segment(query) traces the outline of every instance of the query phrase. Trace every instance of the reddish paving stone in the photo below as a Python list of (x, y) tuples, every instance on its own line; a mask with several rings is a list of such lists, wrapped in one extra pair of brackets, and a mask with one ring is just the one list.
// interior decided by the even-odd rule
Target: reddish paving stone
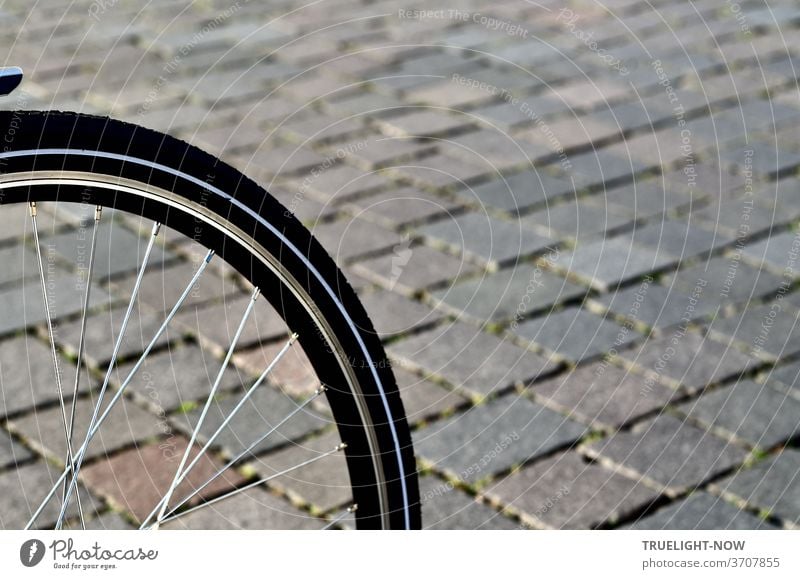
[[(316, 374), (300, 344), (296, 342), (284, 355), (278, 364), (274, 366), (269, 375), (269, 380), (278, 385), (292, 396), (303, 397), (313, 394), (321, 385)], [(235, 355), (235, 361), (254, 375), (258, 376), (273, 362), (286, 343), (281, 341)]]
[[(187, 446), (187, 440), (177, 435), (160, 443), (154, 443), (120, 453), (111, 458), (84, 467), (81, 472), (87, 486), (119, 507), (129, 512), (139, 521), (143, 521), (167, 491), (173, 479)], [(223, 465), (205, 454), (183, 482), (177, 487), (171, 504), (175, 505), (214, 475)], [(195, 504), (202, 499), (215, 496), (241, 483), (244, 479), (234, 471), (227, 471), (191, 500), (189, 504)], [(195, 446), (190, 453), (188, 465), (196, 457), (201, 447)]]

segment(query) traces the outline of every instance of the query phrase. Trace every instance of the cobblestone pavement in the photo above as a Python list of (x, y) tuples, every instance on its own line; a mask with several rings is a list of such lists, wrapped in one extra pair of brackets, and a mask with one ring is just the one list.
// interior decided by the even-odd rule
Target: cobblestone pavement
[[(105, 114), (169, 132), (220, 156), (260, 182), (313, 230), (358, 289), (395, 364), (421, 468), (424, 526), (432, 528), (796, 528), (800, 526), (800, 362), (798, 259), (800, 251), (800, 102), (793, 57), (800, 45), (800, 7), (793, 0), (518, 1), (436, 3), (402, 0), (298, 2), (160, 0), (146, 4), (124, 0), (30, 2), (0, 1), (0, 40), (5, 62), (27, 70), (24, 89), (2, 103), (4, 107), (51, 108)], [(83, 507), (97, 513), (91, 526), (127, 529), (168, 485), (155, 467), (187, 448), (187, 423), (197, 418), (199, 385), (218, 368), (247, 289), (223, 268), (213, 271), (150, 361), (96, 455), (89, 457), (82, 479)], [(0, 519), (6, 528), (25, 523), (32, 504), (8, 498), (49, 479), (65, 452), (58, 434), (43, 429), (57, 413), (41, 312), (34, 305), (0, 318), (3, 426), (0, 446)], [(348, 504), (347, 479), (335, 457), (192, 516), (189, 526), (317, 528)], [(108, 329), (118, 324), (146, 236), (145, 225), (118, 217), (103, 232), (101, 248), (120, 250), (126, 259), (101, 258), (87, 353), (94, 383), (107, 355)], [(169, 236), (157, 254), (131, 335), (151, 335), (198, 259), (200, 249)], [(205, 491), (208, 495), (297, 461), (300, 449), (320, 453), (338, 441), (321, 402), (275, 444), (258, 449), (260, 458)], [(10, 289), (24, 284), (31, 303), (39, 291), (24, 208), (3, 208), (0, 303), (11, 304)], [(266, 311), (221, 384), (226, 397), (273, 356), (286, 330)], [(313, 390), (314, 382), (298, 352), (256, 403), (268, 415)], [(83, 230), (80, 214), (52, 207), (40, 217), (50, 247), (67, 247)], [(80, 297), (64, 292), (58, 338), (65, 365), (74, 369)], [(51, 261), (69, 279), (80, 256), (63, 249)], [(234, 431), (201, 472), (242, 444)], [(7, 370), (24, 355), (32, 360), (30, 377)], [(243, 434), (268, 418), (254, 410), (241, 427)], [(79, 400), (78, 416), (89, 414), (90, 394)], [(141, 344), (124, 344), (128, 364)]]

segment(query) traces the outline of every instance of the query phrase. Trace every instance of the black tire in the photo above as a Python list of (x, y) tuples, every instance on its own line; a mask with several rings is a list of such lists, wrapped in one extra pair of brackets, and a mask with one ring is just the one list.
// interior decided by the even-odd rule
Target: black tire
[[(161, 222), (213, 250), (264, 293), (292, 330), (300, 334), (300, 341), (321, 381), (330, 388), (326, 394), (343, 441), (347, 442), (346, 456), (353, 492), (358, 528), (418, 529), (421, 524), (416, 470), (410, 434), (396, 384), (384, 351), (363, 306), (337, 266), (304, 226), (259, 185), (218, 159), (178, 139), (134, 125), (105, 118), (61, 112), (0, 112), (0, 204), (54, 201), (81, 201), (118, 209)], [(97, 185), (78, 184), (76, 175), (91, 176)]]

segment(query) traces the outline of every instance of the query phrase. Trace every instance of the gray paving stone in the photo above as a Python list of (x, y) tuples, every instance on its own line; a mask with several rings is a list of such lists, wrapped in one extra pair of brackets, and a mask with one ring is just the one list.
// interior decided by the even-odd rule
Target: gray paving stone
[(603, 191), (586, 199), (587, 204), (607, 205), (617, 211), (623, 211), (636, 220), (660, 215), (668, 211), (687, 206), (691, 201), (691, 196), (673, 185), (670, 181), (663, 181), (659, 178), (653, 179), (644, 179), (638, 178), (634, 182)]
[(622, 467), (633, 477), (644, 477), (669, 494), (677, 494), (693, 488), (743, 462), (747, 455), (745, 451), (687, 423), (670, 416), (662, 414), (654, 420), (636, 425), (631, 431), (619, 432), (607, 439), (594, 442), (583, 449), (593, 458)]
[(618, 325), (611, 320), (590, 313), (577, 307), (570, 307), (555, 313), (549, 312), (543, 316), (522, 322), (514, 329), (514, 333), (574, 362), (578, 362), (589, 359), (614, 349), (621, 350), (629, 343), (642, 336), (632, 329)]
[(637, 229), (631, 234), (634, 242), (650, 248), (660, 254), (664, 253), (685, 259), (704, 254), (733, 241), (735, 237), (727, 231), (707, 229), (697, 224), (698, 220), (688, 221), (673, 219), (659, 221)]
[(662, 252), (655, 252), (649, 248), (632, 246), (627, 241), (620, 239), (610, 239), (599, 242), (581, 244), (572, 252), (564, 252), (556, 265), (569, 273), (584, 279), (599, 290), (606, 291), (618, 284), (634, 278), (640, 277), (649, 272), (661, 269), (677, 260)]
[[(90, 364), (98, 367), (110, 360), (127, 310), (127, 304), (116, 307), (104, 307), (87, 319), (84, 349), (84, 359)], [(119, 359), (126, 359), (143, 352), (164, 322), (165, 314), (143, 310), (137, 305), (130, 316), (124, 337), (120, 344)], [(80, 345), (81, 321), (77, 319), (62, 325), (57, 334), (57, 341), (70, 355), (76, 356)], [(177, 324), (170, 324), (155, 343), (155, 347), (160, 348), (180, 338), (183, 331)], [(104, 365), (100, 370), (105, 371)]]
[(695, 392), (702, 389), (707, 385), (723, 381), (731, 377), (740, 375), (754, 368), (759, 363), (755, 358), (696, 333), (682, 333), (679, 329), (663, 337), (648, 340), (640, 347), (623, 352), (622, 356), (646, 372), (648, 379), (645, 383), (645, 388), (649, 388), (655, 381), (659, 381), (681, 387), (688, 392)]
[(704, 286), (698, 286), (697, 291), (684, 292), (682, 288), (669, 288), (650, 283), (645, 288), (644, 284), (630, 286), (613, 293), (598, 297), (597, 302), (614, 314), (624, 317), (634, 323), (642, 323), (650, 327), (664, 331), (676, 325), (715, 314), (719, 303), (717, 295), (709, 295)]
[(396, 293), (385, 290), (379, 290), (361, 295), (361, 299), (373, 323), (376, 333), (382, 340), (410, 332), (420, 327), (432, 325), (442, 319), (442, 314), (419, 302), (411, 300)]
[(520, 257), (543, 251), (553, 243), (551, 239), (528, 230), (523, 223), (498, 220), (489, 216), (476, 213), (470, 213), (453, 219), (447, 219), (421, 228), (420, 232), (434, 242), (443, 244), (456, 251), (460, 251), (474, 258), (490, 264), (502, 264), (515, 261)]
[(748, 308), (728, 318), (714, 320), (709, 326), (716, 338), (725, 341), (734, 340), (754, 355), (770, 359), (790, 356), (800, 350), (800, 328), (798, 328), (798, 318), (800, 314), (789, 308), (785, 302), (774, 301), (761, 306)]
[(486, 320), (497, 321), (511, 319), (518, 320), (532, 312), (549, 308), (560, 302), (577, 298), (585, 294), (586, 289), (552, 273), (537, 265), (524, 263), (461, 282), (457, 282), (451, 286), (434, 292), (433, 297), (441, 302), (446, 309), (458, 314), (464, 313), (478, 320)]
[(393, 370), (401, 396), (408, 421), (413, 424), (452, 410), (466, 403), (466, 398), (442, 386), (396, 366)]
[(553, 408), (562, 413), (589, 424), (594, 428), (614, 429), (634, 421), (644, 415), (666, 406), (675, 395), (674, 390), (657, 383), (645, 389), (645, 378), (602, 361), (579, 367), (569, 373), (560, 375), (536, 385), (532, 390), (536, 401)]
[(571, 444), (583, 436), (587, 428), (559, 414), (521, 397), (509, 395), (454, 416), (424, 429), (415, 431), (413, 437), (416, 452), (425, 460), (430, 461), (438, 469), (467, 482), (474, 483), (489, 476)]
[[(344, 454), (340, 452), (315, 461), (310, 464), (270, 480), (270, 486), (287, 495), (292, 501), (312, 506), (321, 512), (327, 512), (337, 507), (352, 505), (352, 490)], [(339, 434), (335, 431), (304, 442), (291, 445), (286, 448), (261, 457), (249, 465), (263, 478), (274, 476), (303, 462), (311, 460), (334, 449), (341, 441)]]
[[(262, 435), (270, 431), (292, 412), (297, 409), (298, 404), (285, 394), (265, 384), (254, 393), (215, 440), (214, 447), (222, 448), (229, 457), (236, 456), (253, 443)], [(296, 440), (314, 431), (319, 430), (331, 423), (307, 407), (281, 426), (271, 435), (256, 446), (253, 450), (254, 455), (276, 448)], [(205, 442), (218, 428), (243, 397), (245, 390), (239, 389), (227, 396), (214, 401), (211, 406), (200, 430), (200, 439)], [(205, 400), (197, 408), (184, 415), (176, 415), (173, 419), (175, 423), (191, 431), (197, 425)]]
[(392, 253), (356, 262), (352, 267), (355, 272), (387, 289), (406, 294), (413, 294), (422, 289), (440, 285), (446, 282), (478, 271), (478, 267), (459, 258), (424, 245), (413, 245), (409, 238), (404, 238), (393, 248)]
[(378, 124), (389, 135), (401, 136), (420, 137), (439, 135), (444, 135), (455, 130), (462, 129), (475, 123), (469, 116), (452, 114), (440, 110), (423, 108), (411, 111), (407, 114), (382, 121)]
[[(5, 530), (22, 530), (26, 525), (62, 472), (42, 460), (37, 462), (0, 474), (0, 510), (3, 514), (0, 523)], [(40, 529), (52, 529), (59, 515), (61, 504), (56, 500), (50, 500), (32, 527)], [(101, 508), (101, 504), (88, 493), (81, 483), (78, 487), (85, 516), (92, 516)], [(73, 500), (67, 510), (67, 517), (78, 517), (77, 502)]]
[(774, 526), (745, 511), (740, 510), (724, 500), (699, 490), (686, 498), (661, 509), (649, 516), (639, 519), (626, 528), (637, 530), (759, 530), (773, 529)]
[(392, 173), (397, 177), (411, 182), (417, 186), (430, 189), (445, 189), (451, 191), (456, 191), (482, 180), (488, 175), (494, 173), (493, 167), (483, 163), (467, 162), (438, 153), (418, 160), (413, 159), (392, 168)]
[(740, 471), (718, 485), (722, 491), (758, 508), (768, 510), (770, 514), (796, 526), (800, 523), (800, 486), (796, 483), (800, 477), (800, 453), (795, 449), (787, 449), (778, 455), (761, 462), (752, 468)]
[(543, 209), (523, 218), (524, 223), (533, 227), (544, 235), (555, 238), (562, 238), (566, 237), (580, 239), (604, 234), (632, 226), (632, 218), (621, 213), (615, 212), (613, 208), (601, 207), (580, 201), (572, 201)]
[(554, 370), (557, 364), (532, 352), (521, 349), (511, 343), (460, 322), (455, 322), (416, 335), (410, 338), (393, 343), (388, 349), (391, 357), (399, 360), (402, 365), (422, 370), (431, 375), (439, 376), (454, 386), (457, 392), (471, 393), (483, 396), (500, 391), (514, 384), (523, 383)]
[[(790, 265), (790, 252), (796, 252), (800, 247), (800, 237), (793, 232), (788, 231), (780, 233), (775, 233), (761, 240), (748, 244), (743, 251), (743, 256), (758, 266), (772, 267), (776, 272), (783, 272), (786, 267)], [(798, 273), (796, 266), (791, 273), (792, 277), (797, 277)]]
[[(145, 360), (125, 390), (137, 396), (141, 401), (152, 406), (157, 412), (174, 409), (186, 404), (206, 399), (221, 367), (221, 360), (193, 343), (174, 347), (158, 353), (151, 353)], [(219, 389), (223, 391), (250, 383), (250, 376), (242, 373), (229, 366), (224, 374)], [(119, 385), (126, 379), (139, 358), (120, 365), (112, 372), (112, 384)]]
[(339, 263), (347, 262), (368, 254), (387, 250), (401, 243), (402, 239), (399, 234), (364, 220), (341, 219), (334, 222), (318, 225), (311, 231), (333, 258)]
[[(141, 264), (148, 241), (146, 236), (139, 237), (116, 223), (104, 222), (98, 227), (94, 271), (95, 279), (137, 271)], [(85, 239), (89, 232), (80, 229), (46, 238), (43, 243), (62, 259), (73, 267), (88, 268), (88, 256), (89, 242)], [(150, 255), (149, 264), (159, 264), (172, 257), (170, 252), (155, 245)]]
[[(2, 387), (2, 396), (0, 396), (0, 415), (5, 416), (58, 400), (53, 364), (49, 347), (43, 342), (27, 336), (20, 336), (2, 342), (0, 349), (0, 383)], [(63, 376), (74, 376), (75, 369), (71, 363), (61, 360), (60, 367)], [(26, 372), (21, 370), (27, 368)]]
[[(123, 398), (118, 402), (87, 448), (86, 459), (109, 455), (120, 449), (165, 433), (169, 428), (164, 417), (144, 410), (132, 402)], [(62, 464), (67, 453), (60, 404), (50, 408), (33, 412), (9, 421), (9, 427), (28, 442), (35, 450)], [(95, 397), (84, 397), (79, 399), (75, 414), (73, 446), (75, 452), (84, 441), (96, 402)], [(106, 410), (113, 393), (108, 393), (100, 413)], [(68, 417), (72, 416), (71, 400), (64, 405)]]
[(37, 258), (35, 252), (23, 245), (17, 245), (0, 249), (0, 262), (4, 266), (0, 272), (0, 287), (8, 284), (12, 284), (26, 278), (30, 278), (35, 277), (37, 280), (39, 275)]
[(20, 463), (29, 459), (34, 455), (26, 448), (12, 439), (6, 432), (0, 430), (0, 470), (9, 467), (13, 467)]
[[(236, 295), (229, 298), (224, 298), (222, 302), (206, 306), (185, 306), (175, 318), (175, 328), (180, 331), (185, 330), (195, 336), (199, 336), (205, 345), (222, 349), (227, 351), (240, 325), (242, 318), (251, 298), (249, 295)], [(248, 347), (289, 335), (289, 333), (285, 323), (276, 311), (264, 298), (258, 299), (239, 339), (237, 349)]]
[(367, 219), (389, 228), (398, 228), (423, 222), (433, 218), (451, 213), (458, 205), (452, 201), (420, 190), (412, 187), (404, 187), (397, 189), (393, 189), (350, 202), (349, 210), (354, 216)]
[(800, 362), (795, 362), (775, 367), (766, 378), (766, 382), (780, 391), (784, 392), (788, 392), (800, 400), (800, 380), (797, 379), (800, 375)]
[(744, 302), (774, 293), (781, 283), (781, 278), (767, 271), (749, 266), (734, 253), (729, 256), (723, 256), (701, 261), (695, 265), (666, 276), (662, 282), (671, 287), (674, 280), (675, 286), (690, 292), (700, 283), (705, 282), (703, 293), (707, 299), (717, 301), (723, 308), (737, 302)]
[(800, 402), (767, 385), (761, 385), (749, 380), (742, 380), (728, 387), (717, 389), (679, 407), (689, 418), (722, 430), (754, 447), (770, 448), (794, 438), (800, 431)]
[(542, 171), (527, 170), (522, 172), (494, 179), (482, 184), (458, 192), (459, 197), (468, 202), (482, 204), (487, 207), (514, 213), (518, 213), (561, 197), (565, 197), (575, 195), (575, 190), (571, 182), (565, 178), (552, 176)]
[(488, 506), (471, 497), (461, 490), (456, 488), (451, 484), (434, 477), (428, 476), (420, 479), (420, 489), (423, 523), (423, 530), (434, 530), (461, 529), (467, 530), (486, 529), (513, 530), (520, 527), (509, 519)]
[(657, 493), (640, 482), (627, 478), (595, 463), (587, 463), (577, 452), (571, 451), (538, 462), (508, 476), (487, 491), (488, 496), (521, 512), (522, 518), (533, 526), (552, 529), (581, 529), (592, 528), (604, 523), (612, 524), (632, 511), (645, 507), (657, 497)]
[[(46, 313), (42, 297), (41, 281), (37, 277), (26, 279), (22, 284), (0, 291), (0, 312), (4, 312), (0, 319), (0, 335), (14, 332), (37, 325), (46, 321)], [(76, 314), (82, 311), (84, 296), (83, 283), (73, 275), (58, 272), (47, 280), (47, 284), (51, 317), (56, 328), (64, 317)], [(109, 295), (101, 287), (93, 286), (90, 298), (90, 307), (95, 307), (109, 302)]]

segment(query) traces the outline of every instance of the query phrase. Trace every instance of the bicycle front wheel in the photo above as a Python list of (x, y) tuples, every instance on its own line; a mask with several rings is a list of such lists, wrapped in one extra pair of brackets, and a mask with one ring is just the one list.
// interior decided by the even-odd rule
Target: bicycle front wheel
[[(402, 405), (387, 358), (364, 309), (335, 263), (305, 228), (260, 186), (219, 160), (173, 137), (110, 119), (68, 113), (0, 112), (0, 128), (5, 136), (0, 159), (0, 217), (10, 230), (21, 229), (20, 260), (37, 258), (0, 289), (0, 318), (0, 373), (28, 377), (22, 403), (18, 391), (3, 392), (2, 414), (13, 444), (26, 456), (39, 454), (60, 465), (36, 489), (22, 481), (23, 461), (14, 461), (28, 510), (26, 526), (39, 527), (86, 524), (88, 503), (97, 501), (144, 529), (191, 520), (210, 527), (215, 519), (198, 513), (216, 513), (225, 519), (224, 502), (262, 486), (293, 498), (291, 484), (273, 487), (272, 481), (314, 471), (319, 480), (302, 480), (311, 493), (331, 483), (325, 470), (309, 466), (333, 453), (344, 455), (350, 497), (320, 506), (296, 497), (304, 516), (336, 527), (344, 513), (354, 511), (357, 528), (407, 529), (420, 527), (419, 499), (411, 440)], [(163, 419), (182, 433), (169, 461), (161, 461), (162, 473), (147, 472), (147, 484), (124, 487), (132, 465), (150, 465), (145, 452), (165, 446), (145, 435), (119, 444), (114, 405), (152, 406), (155, 398)], [(174, 370), (175, 360), (209, 336), (222, 336), (209, 371)], [(194, 295), (212, 269), (223, 283), (233, 284), (237, 291), (214, 307), (202, 308)], [(293, 390), (280, 383), (280, 367), (296, 349), (308, 367), (305, 386)], [(71, 299), (51, 295), (59, 267), (84, 281)], [(52, 354), (49, 369), (34, 362), (30, 352), (44, 349)], [(257, 324), (262, 302), (276, 319)], [(313, 415), (319, 425), (293, 429), (294, 420), (308, 422)], [(169, 371), (153, 361), (158, 353), (173, 363)], [(188, 260), (189, 248), (203, 248), (202, 259)], [(24, 339), (26, 356), (14, 355), (14, 344)], [(179, 389), (176, 397), (162, 391), (165, 380)], [(254, 456), (267, 465), (267, 473), (251, 467)], [(238, 360), (259, 361), (252, 370), (241, 369)], [(40, 424), (47, 418), (63, 422), (63, 429)], [(111, 312), (108, 323), (97, 323), (97, 312)], [(258, 420), (236, 425), (249, 410)], [(163, 280), (174, 272), (182, 272), (181, 282)], [(250, 520), (249, 526), (268, 526), (268, 521)], [(114, 230), (135, 241), (119, 242)], [(98, 499), (83, 487), (99, 487)], [(135, 391), (144, 373), (150, 382)], [(338, 439), (324, 448), (316, 440)], [(142, 339), (131, 347), (131, 332)], [(232, 385), (230, 371), (242, 379)], [(282, 459), (269, 466), (276, 451)], [(13, 220), (27, 220), (24, 228)]]

